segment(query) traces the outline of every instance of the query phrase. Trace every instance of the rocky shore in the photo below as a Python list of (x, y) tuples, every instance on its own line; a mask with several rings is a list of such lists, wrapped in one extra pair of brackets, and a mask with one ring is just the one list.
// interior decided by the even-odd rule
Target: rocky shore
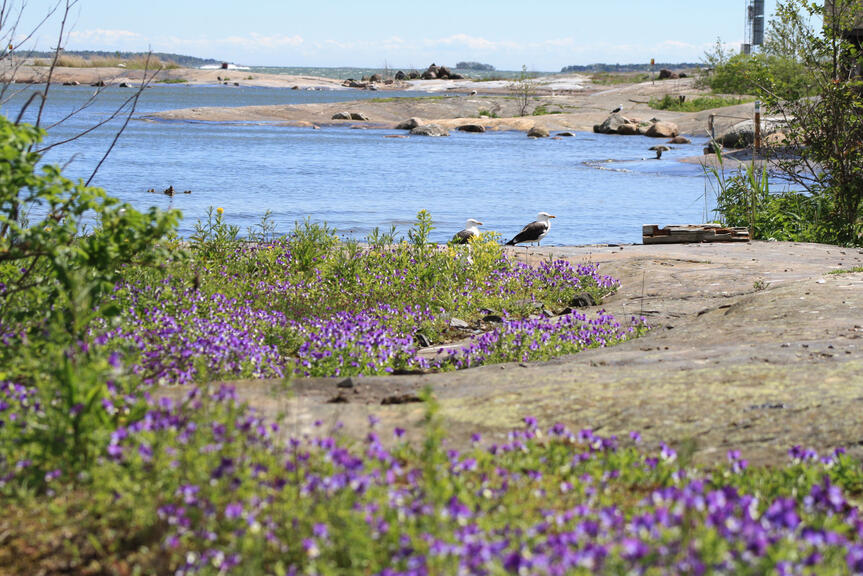
[[(513, 97), (511, 80), (477, 81), (457, 75), (430, 73), (431, 68), (416, 79), (403, 74), (400, 79), (365, 78), (344, 80), (319, 77), (253, 73), (237, 70), (168, 69), (156, 73), (153, 83), (183, 83), (189, 85), (220, 85), (227, 91), (244, 85), (300, 90), (378, 91), (375, 98), (338, 103), (273, 106), (199, 107), (166, 111), (144, 118), (152, 120), (242, 122), (263, 122), (313, 128), (344, 124), (356, 128), (396, 128), (413, 119), (422, 127), (418, 134), (443, 135), (456, 130), (475, 132), (504, 130), (521, 131), (532, 137), (557, 137), (592, 131), (623, 134), (640, 134), (657, 137), (657, 145), (673, 144), (669, 139), (679, 135), (707, 145), (711, 115), (717, 123), (717, 135), (725, 133), (730, 139), (746, 141), (745, 120), (751, 116), (752, 103), (693, 113), (651, 109), (648, 104), (652, 98), (660, 99), (667, 95), (689, 98), (706, 94), (693, 78), (670, 78), (648, 82), (607, 86), (593, 84), (589, 77), (577, 74), (562, 74), (532, 79), (528, 116), (521, 116), (518, 98)], [(140, 84), (144, 71), (119, 68), (56, 68), (52, 80), (57, 83), (86, 86), (95, 85), (128, 89)], [(43, 83), (48, 73), (48, 67), (25, 66), (15, 71), (15, 81), (22, 83)], [(417, 97), (388, 97), (390, 91), (417, 92)], [(711, 162), (711, 156), (697, 156), (692, 161)], [(11, 72), (0, 70), (0, 78)], [(729, 165), (737, 162), (730, 156)]]
[[(601, 264), (601, 271), (621, 279), (621, 289), (602, 306), (619, 318), (644, 315), (653, 329), (644, 337), (607, 349), (596, 349), (542, 363), (495, 365), (443, 374), (360, 378), (339, 387), (340, 379), (307, 379), (293, 382), (287, 395), (282, 381), (253, 381), (239, 384), (240, 396), (269, 414), (285, 413), (296, 429), (289, 433), (311, 431), (314, 422), (341, 423), (359, 438), (367, 431), (369, 413), (384, 420), (385, 427), (402, 426), (415, 438), (421, 438), (424, 406), (416, 401), (421, 390), (430, 386), (439, 399), (450, 435), (465, 438), (478, 431), (494, 442), (528, 415), (538, 418), (543, 427), (560, 421), (575, 429), (591, 428), (604, 435), (626, 436), (632, 429), (641, 432), (650, 447), (667, 441), (702, 465), (710, 465), (734, 447), (754, 462), (773, 465), (786, 461), (789, 447), (801, 445), (823, 451), (844, 445), (855, 457), (863, 457), (863, 424), (858, 415), (863, 396), (863, 272), (829, 273), (863, 267), (863, 250), (824, 245), (767, 242), (737, 244), (640, 245), (564, 247), (518, 250), (519, 257), (534, 262), (550, 257)], [(171, 389), (164, 394), (182, 396), (183, 389)], [(330, 403), (341, 394), (343, 403)]]

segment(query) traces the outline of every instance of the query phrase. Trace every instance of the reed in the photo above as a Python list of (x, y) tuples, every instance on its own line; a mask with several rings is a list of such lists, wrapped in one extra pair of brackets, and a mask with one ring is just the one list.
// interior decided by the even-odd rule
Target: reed
[[(94, 56), (89, 58), (76, 55), (60, 55), (57, 60), (56, 65), (60, 67), (81, 68), (97, 68), (120, 67), (136, 70), (149, 69), (176, 69), (180, 67), (177, 63), (155, 57), (140, 56), (129, 58)], [(51, 65), (51, 59), (36, 59), (32, 65), (45, 67)]]

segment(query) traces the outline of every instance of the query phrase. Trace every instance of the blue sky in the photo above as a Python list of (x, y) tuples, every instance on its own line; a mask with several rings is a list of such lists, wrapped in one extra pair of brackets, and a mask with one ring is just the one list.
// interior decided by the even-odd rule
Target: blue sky
[[(488, 63), (499, 69), (519, 69), (523, 64), (532, 70), (554, 71), (571, 64), (648, 62), (652, 57), (659, 61), (698, 61), (718, 38), (736, 49), (743, 39), (745, 0), (696, 1), (690, 0), (610, 0), (591, 2), (576, 0), (547, 0), (543, 2), (500, 0), (438, 0), (434, 2), (383, 0), (354, 1), (232, 0), (81, 0), (73, 10), (72, 29), (65, 46), (74, 49), (174, 52), (250, 65), (277, 66), (346, 66), (408, 68), (470, 60)], [(22, 30), (47, 10), (52, 0), (30, 0)], [(37, 40), (40, 49), (55, 45), (57, 24), (55, 18)], [(776, 0), (766, 0), (768, 16), (774, 11)]]

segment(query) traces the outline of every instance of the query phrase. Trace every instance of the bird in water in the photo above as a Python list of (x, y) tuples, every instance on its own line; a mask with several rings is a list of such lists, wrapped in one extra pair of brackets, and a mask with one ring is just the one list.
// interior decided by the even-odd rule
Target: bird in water
[(452, 237), (452, 242), (456, 244), (467, 244), (472, 237), (479, 235), (479, 231), (478, 226), (482, 226), (482, 222), (472, 218), (466, 219), (465, 229), (458, 232)]
[(539, 212), (537, 220), (526, 225), (522, 229), (516, 236), (506, 243), (507, 246), (523, 243), (529, 244), (534, 242), (539, 246), (540, 242), (547, 234), (550, 229), (550, 219), (556, 216), (543, 212)]
[(648, 150), (655, 151), (657, 160), (661, 159), (661, 156), (664, 151), (666, 151), (670, 150), (670, 148), (666, 146), (662, 145), (659, 145), (651, 147)]

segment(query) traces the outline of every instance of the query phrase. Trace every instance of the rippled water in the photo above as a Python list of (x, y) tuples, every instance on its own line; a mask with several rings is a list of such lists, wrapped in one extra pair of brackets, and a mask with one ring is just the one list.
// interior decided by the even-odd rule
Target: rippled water
[[(386, 138), (404, 132), (331, 126), (318, 130), (262, 124), (160, 122), (133, 120), (93, 183), (142, 208), (152, 205), (179, 208), (185, 213), (180, 232), (187, 236), (210, 206), (224, 208), (227, 220), (244, 228), (257, 222), (270, 209), (280, 232), (286, 232), (305, 217), (329, 223), (341, 233), (362, 238), (375, 227), (386, 229), (394, 223), (403, 234), (419, 209), (429, 209), (436, 223), (433, 240), (447, 240), (471, 216), (508, 239), (541, 210), (557, 215), (545, 244), (566, 244), (640, 242), (642, 224), (701, 223), (711, 206), (705, 199), (705, 180), (701, 167), (674, 161), (700, 152), (699, 144), (676, 146), (658, 162), (647, 149), (658, 141), (638, 136), (621, 137), (581, 133), (572, 138), (531, 140), (520, 132), (453, 133), (448, 138)], [(137, 115), (174, 108), (342, 101), (376, 96), (362, 91), (299, 91), (265, 88), (158, 86), (145, 92)], [(118, 127), (116, 122), (105, 129), (48, 153), (47, 161), (68, 164), (67, 175), (87, 178)], [(48, 140), (59, 139), (106, 116), (130, 91), (111, 87), (103, 100), (66, 125), (51, 130)], [(93, 90), (85, 87), (56, 87), (48, 111), (49, 121), (60, 117)], [(145, 192), (151, 188), (161, 190), (170, 186), (193, 193), (171, 197)]]

